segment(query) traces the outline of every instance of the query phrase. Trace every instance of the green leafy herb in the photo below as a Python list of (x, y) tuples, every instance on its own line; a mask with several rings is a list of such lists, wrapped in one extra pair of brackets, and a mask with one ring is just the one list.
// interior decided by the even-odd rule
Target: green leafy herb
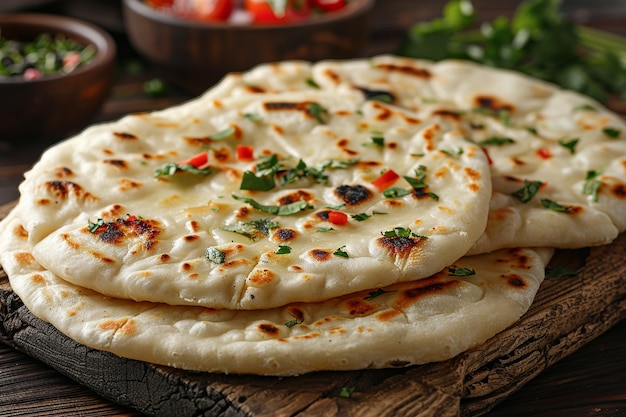
[(565, 206), (548, 199), (540, 199), (541, 203), (543, 207), (554, 211), (561, 212), (567, 212), (571, 209), (569, 207)]
[(342, 398), (349, 398), (353, 395), (355, 391), (355, 387), (342, 387), (338, 395)]
[(551, 267), (547, 267), (545, 271), (545, 280), (560, 278), (577, 276), (578, 274), (577, 272), (566, 267), (560, 265), (556, 265)]
[(394, 292), (396, 291), (386, 291), (380, 288), (378, 288), (378, 289), (374, 291), (370, 291), (367, 296), (363, 298), (364, 300), (368, 301), (387, 293)]
[(262, 116), (254, 113), (244, 113), (243, 115), (245, 118), (254, 122), (259, 122), (263, 120)]
[(332, 227), (322, 227), (317, 229), (318, 232), (324, 233), (336, 230)]
[(409, 238), (413, 237), (422, 238), (429, 238), (426, 236), (420, 235), (413, 232), (412, 232), (410, 228), (396, 227), (394, 229), (380, 233), (384, 236), (387, 237), (392, 237)]
[(361, 213), (357, 214), (351, 215), (351, 219), (352, 218), (357, 221), (364, 221), (372, 217), (372, 215), (368, 215), (367, 213)]
[(88, 229), (90, 233), (95, 233), (100, 227), (104, 225), (104, 221), (102, 218), (98, 218), (96, 222), (91, 222), (89, 219), (88, 224)]
[(276, 254), (287, 254), (291, 253), (291, 247), (286, 245), (279, 245), (279, 247), (277, 251), (276, 250)]
[(268, 174), (261, 176), (256, 176), (253, 172), (249, 171), (244, 171), (240, 187), (241, 190), (247, 190), (268, 191), (272, 189), (276, 186), (273, 174)]
[(225, 262), (225, 260), (226, 254), (222, 251), (220, 250), (216, 247), (208, 247), (205, 252), (205, 257), (211, 261), (212, 262), (217, 264), (221, 264)]
[(396, 198), (405, 196), (411, 194), (411, 191), (402, 188), (396, 187), (391, 187), (383, 191), (383, 196), (386, 198)]
[(614, 139), (618, 138), (621, 134), (621, 130), (616, 128), (610, 127), (606, 127), (602, 129), (603, 133), (608, 137), (612, 139)]
[(527, 203), (532, 200), (543, 184), (543, 182), (539, 181), (529, 181), (525, 179), (524, 182), (524, 186), (520, 189), (512, 193), (511, 195), (516, 198), (523, 203)]
[(224, 226), (222, 229), (228, 231), (240, 234), (247, 237), (252, 240), (255, 241), (263, 237), (268, 236), (271, 229), (278, 228), (279, 226), (278, 222), (274, 221), (270, 218), (264, 218), (260, 219), (247, 222), (240, 222), (233, 224)]
[(578, 106), (576, 106), (573, 110), (573, 112), (584, 111), (591, 111), (596, 112), (597, 110), (596, 108), (589, 104), (582, 104)]
[(362, 145), (364, 146), (371, 146), (383, 148), (385, 144), (385, 140), (384, 137), (378, 136), (374, 137), (371, 137), (371, 142), (369, 142)]
[(235, 128), (231, 126), (223, 130), (213, 134), (209, 136), (209, 139), (216, 141), (226, 139), (232, 136), (235, 132)]
[(285, 205), (280, 206), (268, 205), (263, 205), (259, 203), (253, 199), (245, 197), (238, 196), (233, 194), (232, 197), (237, 200), (247, 203), (255, 209), (271, 214), (285, 216), (294, 214), (312, 207), (305, 201), (299, 201)]
[(598, 178), (602, 173), (602, 170), (591, 170), (587, 172), (584, 185), (583, 186), (583, 195), (587, 195), (592, 196), (593, 201), (596, 202), (598, 201), (598, 191), (602, 183)]
[(319, 89), (320, 87), (320, 86), (317, 82), (310, 78), (309, 78), (305, 81), (307, 85), (313, 88)]
[(155, 171), (155, 178), (158, 178), (162, 176), (171, 176), (179, 172), (186, 172), (195, 175), (209, 175), (215, 171), (209, 167), (200, 169), (190, 164), (186, 164), (180, 165), (176, 163), (167, 163), (160, 168)]
[(577, 138), (569, 140), (567, 140), (563, 138), (558, 141), (559, 145), (569, 150), (571, 154), (575, 154), (575, 149), (578, 143), (579, 143), (579, 139)]
[(450, 156), (456, 157), (457, 156), (461, 156), (463, 153), (463, 149), (461, 148), (459, 148), (455, 150), (442, 150), (440, 151)]
[(451, 276), (464, 277), (474, 275), (477, 273), (474, 269), (466, 268), (463, 267), (459, 268), (448, 267), (448, 275)]
[(586, 27), (576, 26), (574, 22), (560, 12), (561, 0), (525, 0), (520, 3), (512, 19), (501, 17), (485, 22), (477, 29), (473, 24), (477, 19), (470, 0), (453, 0), (446, 3), (441, 17), (428, 22), (421, 22), (410, 27), (396, 52), (401, 55), (436, 60), (451, 58), (472, 60), (489, 66), (516, 70), (532, 76), (556, 83), (567, 89), (573, 89), (605, 102), (610, 93), (617, 93), (626, 101), (626, 42), (623, 38)]
[(344, 245), (337, 249), (333, 252), (333, 255), (341, 257), (348, 258), (349, 256), (347, 252), (343, 249), (347, 246)]
[(324, 121), (323, 115), (328, 113), (327, 109), (326, 109), (319, 104), (314, 102), (309, 102), (308, 105), (307, 112), (313, 117), (321, 124), (325, 124), (325, 119)]
[(484, 140), (479, 143), (482, 146), (494, 145), (501, 146), (506, 144), (510, 144), (515, 143), (515, 140), (511, 138), (507, 137), (491, 137), (489, 138)]

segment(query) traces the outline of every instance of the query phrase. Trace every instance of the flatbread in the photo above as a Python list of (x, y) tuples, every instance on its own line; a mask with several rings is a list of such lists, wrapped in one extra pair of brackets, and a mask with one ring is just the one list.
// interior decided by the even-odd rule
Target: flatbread
[[(626, 122), (592, 99), (516, 72), (486, 67), (469, 62), (449, 60), (436, 63), (429, 61), (387, 56), (380, 56), (369, 59), (323, 62), (312, 66), (312, 79), (326, 91), (361, 91), (365, 94), (385, 96), (397, 106), (415, 111), (418, 118), (442, 125), (444, 130), (456, 128), (468, 139), (484, 148), (490, 156), (493, 186), (493, 193), (487, 230), (468, 253), (476, 254), (508, 247), (548, 246), (562, 248), (572, 248), (606, 244), (626, 229)], [(545, 183), (530, 201), (524, 203), (512, 194), (524, 188), (525, 181)], [(560, 212), (545, 208), (542, 200)]]
[[(9, 220), (2, 223), (0, 233), (0, 260), (10, 279), (11, 285), (31, 312), (80, 343), (128, 358), (197, 371), (275, 375), (295, 375), (313, 371), (400, 367), (427, 362), (446, 360), (485, 341), (516, 321), (529, 307), (544, 276), (544, 268), (553, 252), (549, 249), (511, 249), (465, 258), (429, 278), (364, 291), (316, 303), (297, 303), (273, 309), (250, 311), (219, 310), (188, 306), (176, 306), (111, 298), (69, 283), (39, 265), (29, 250), (27, 232), (12, 214)], [(467, 270), (475, 270), (475, 275), (457, 276)]]
[[(197, 101), (153, 114), (132, 115), (112, 123), (95, 126), (45, 152), (20, 187), (19, 216), (29, 234), (31, 251), (41, 266), (73, 283), (113, 297), (217, 308), (244, 309), (270, 308), (298, 301), (319, 301), (358, 291), (429, 276), (462, 257), (485, 229), (491, 188), (488, 161), (480, 147), (468, 141), (455, 129), (444, 131), (430, 121), (417, 119), (413, 112), (366, 99), (356, 90), (339, 94), (316, 89), (278, 93), (240, 90), (235, 94), (229, 80)], [(155, 172), (165, 165), (208, 151), (211, 175), (180, 173), (155, 178)], [(262, 191), (240, 190), (245, 175), (259, 178), (259, 165), (265, 163), (274, 155), (282, 166), (275, 176), (276, 187)], [(391, 169), (400, 176), (392, 186), (407, 194), (389, 198), (375, 184), (378, 176)], [(254, 146), (255, 161), (239, 161), (236, 155), (236, 145)], [(315, 172), (282, 184), (282, 178), (300, 170), (300, 159)], [(281, 209), (302, 205), (287, 215), (263, 212), (263, 205)], [(330, 212), (342, 212), (348, 224), (332, 224)], [(251, 235), (240, 231), (260, 222)], [(89, 229), (100, 218), (102, 228)], [(381, 135), (383, 143), (373, 141)]]

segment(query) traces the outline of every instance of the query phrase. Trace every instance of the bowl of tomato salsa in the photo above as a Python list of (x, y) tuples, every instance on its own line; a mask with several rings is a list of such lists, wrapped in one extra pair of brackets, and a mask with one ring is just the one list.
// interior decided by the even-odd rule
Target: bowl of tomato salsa
[(161, 69), (164, 77), (190, 90), (201, 91), (212, 85), (227, 73), (247, 70), (260, 63), (288, 60), (303, 60), (312, 61), (355, 57), (366, 43), (369, 36), (371, 13), (375, 0), (123, 0), (123, 13), (125, 29), (131, 43), (138, 52)]

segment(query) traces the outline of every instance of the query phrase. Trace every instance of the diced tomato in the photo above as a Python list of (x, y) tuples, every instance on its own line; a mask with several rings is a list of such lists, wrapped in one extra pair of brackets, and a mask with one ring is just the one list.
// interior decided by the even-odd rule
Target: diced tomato
[(286, 5), (284, 10), (278, 10), (274, 8), (275, 1), (267, 0), (245, 0), (245, 9), (251, 14), (253, 22), (259, 24), (267, 24), (288, 23), (301, 21), (309, 18), (311, 12), (310, 5), (308, 0), (286, 0)]
[(199, 168), (207, 164), (208, 160), (208, 153), (206, 152), (202, 152), (188, 159), (181, 161), (176, 164), (181, 165), (191, 165), (197, 168)]
[(389, 169), (376, 179), (372, 183), (376, 188), (382, 191), (388, 188), (395, 183), (399, 176), (398, 174), (393, 171), (394, 170)]
[(493, 165), (493, 162), (487, 149), (486, 148), (482, 148), (483, 151), (487, 158), (488, 162), (488, 163), (490, 166)]
[(338, 10), (345, 7), (347, 3), (346, 0), (312, 0), (313, 5), (321, 10), (325, 12), (330, 12)]
[(344, 225), (348, 223), (348, 217), (345, 213), (338, 211), (330, 211), (328, 214), (328, 220), (331, 224), (338, 225)]
[(152, 7), (157, 8), (167, 8), (173, 6), (174, 2), (174, 0), (146, 0), (147, 4)]
[(128, 215), (126, 219), (126, 221), (134, 221), (138, 220), (137, 216), (133, 215)]
[(548, 159), (552, 156), (549, 148), (541, 148), (536, 151), (536, 152), (539, 157), (543, 159)]
[(210, 21), (222, 21), (228, 19), (234, 8), (234, 0), (174, 0), (174, 12), (181, 17), (192, 19)]
[(240, 161), (250, 161), (254, 160), (254, 148), (251, 146), (241, 145), (237, 145), (236, 149), (237, 153), (237, 159)]

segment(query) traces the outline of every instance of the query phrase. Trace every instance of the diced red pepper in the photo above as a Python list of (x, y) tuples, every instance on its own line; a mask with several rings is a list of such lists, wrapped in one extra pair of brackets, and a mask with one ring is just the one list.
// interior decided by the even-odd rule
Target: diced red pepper
[(237, 159), (240, 161), (250, 161), (254, 160), (254, 148), (251, 146), (241, 145), (237, 145)]
[(176, 163), (180, 166), (185, 165), (191, 165), (195, 167), (195, 168), (199, 168), (207, 164), (208, 160), (208, 153), (206, 152), (202, 152), (186, 160)]
[(137, 216), (133, 215), (128, 215), (126, 219), (126, 221), (134, 221), (138, 220)]
[(483, 151), (487, 158), (488, 162), (488, 163), (490, 166), (493, 165), (493, 162), (487, 149), (486, 148), (482, 148)]
[(549, 148), (545, 147), (537, 150), (536, 152), (539, 157), (543, 159), (548, 159), (552, 156)]
[(344, 225), (348, 223), (348, 217), (345, 213), (338, 211), (330, 211), (328, 214), (328, 219), (329, 223), (336, 225)]
[(394, 170), (389, 169), (376, 179), (372, 183), (376, 188), (382, 191), (388, 188), (396, 182), (399, 177), (399, 175), (393, 171)]

